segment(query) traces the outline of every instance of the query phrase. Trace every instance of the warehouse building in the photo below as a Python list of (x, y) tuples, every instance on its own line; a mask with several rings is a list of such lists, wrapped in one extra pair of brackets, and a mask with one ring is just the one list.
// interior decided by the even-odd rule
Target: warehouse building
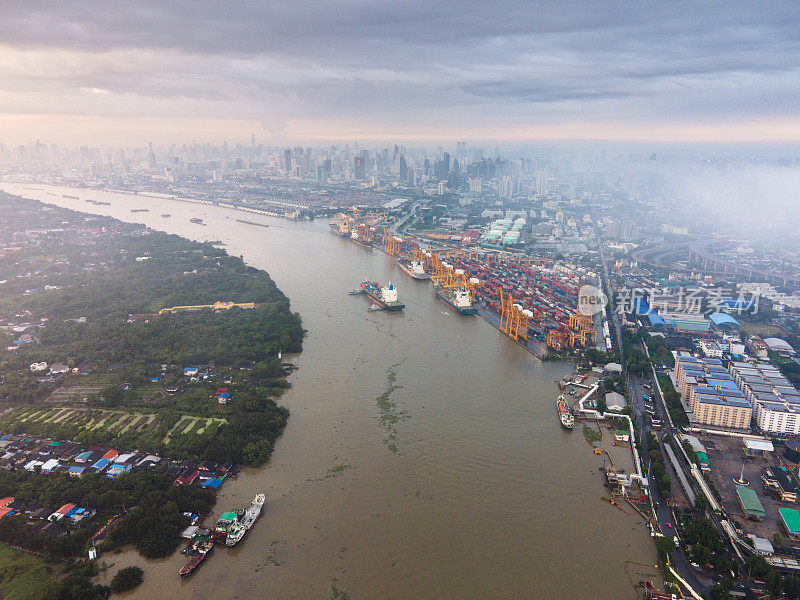
[[(766, 512), (755, 491), (747, 487), (738, 484), (736, 487), (737, 498), (745, 516), (751, 519), (761, 521), (766, 517)], [(800, 520), (800, 514), (797, 519)]]
[(782, 507), (778, 509), (780, 519), (784, 529), (790, 538), (796, 539), (800, 538), (800, 513), (795, 509)]
[(724, 333), (736, 333), (740, 331), (740, 323), (730, 315), (726, 313), (714, 313), (709, 316), (709, 319), (712, 329)]

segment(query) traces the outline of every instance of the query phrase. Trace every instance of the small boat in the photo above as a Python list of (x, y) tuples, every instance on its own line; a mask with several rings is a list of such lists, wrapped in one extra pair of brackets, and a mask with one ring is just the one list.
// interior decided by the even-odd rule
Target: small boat
[(162, 219), (163, 218), (167, 218), (171, 217), (171, 214), (167, 213), (163, 213), (165, 214), (161, 214)]
[(356, 290), (349, 291), (348, 290), (347, 295), (353, 296), (354, 295), (359, 295), (364, 294), (364, 290), (360, 289), (356, 289)]

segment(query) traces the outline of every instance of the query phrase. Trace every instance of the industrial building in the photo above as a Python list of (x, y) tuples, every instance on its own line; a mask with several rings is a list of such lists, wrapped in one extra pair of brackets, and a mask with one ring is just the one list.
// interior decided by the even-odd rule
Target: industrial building
[(798, 495), (798, 487), (784, 466), (775, 466), (765, 469), (762, 479), (765, 488), (774, 491), (779, 499), (784, 502), (796, 502)]
[(714, 313), (709, 316), (709, 319), (712, 329), (724, 333), (738, 333), (740, 329), (740, 323), (730, 315), (726, 313)]
[(736, 383), (754, 407), (754, 420), (759, 429), (766, 433), (800, 435), (800, 393), (780, 372), (774, 365), (764, 364), (753, 364), (742, 362), (732, 362), (728, 368)]
[[(766, 516), (766, 512), (755, 491), (742, 485), (736, 485), (736, 491), (738, 500), (744, 515), (748, 518), (755, 520), (763, 520)], [(798, 515), (798, 522), (800, 522), (800, 515)]]
[(790, 538), (796, 539), (800, 538), (800, 513), (795, 509), (782, 507), (778, 509), (780, 519), (784, 529)]

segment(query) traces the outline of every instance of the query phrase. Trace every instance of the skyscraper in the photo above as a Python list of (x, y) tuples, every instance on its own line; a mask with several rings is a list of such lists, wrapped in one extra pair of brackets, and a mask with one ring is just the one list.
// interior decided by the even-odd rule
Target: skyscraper
[(408, 181), (408, 172), (407, 163), (402, 153), (399, 157), (399, 176), (400, 180), (405, 182)]
[(354, 157), (354, 175), (355, 179), (360, 180), (366, 179), (365, 178), (366, 173), (365, 168), (365, 159), (363, 155), (359, 155)]

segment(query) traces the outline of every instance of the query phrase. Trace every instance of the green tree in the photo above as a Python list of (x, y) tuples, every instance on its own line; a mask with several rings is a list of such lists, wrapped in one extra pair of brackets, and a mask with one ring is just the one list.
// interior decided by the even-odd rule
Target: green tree
[(142, 583), (143, 579), (143, 571), (141, 568), (134, 566), (130, 566), (122, 569), (116, 573), (112, 579), (110, 587), (114, 593), (118, 593), (132, 590)]

